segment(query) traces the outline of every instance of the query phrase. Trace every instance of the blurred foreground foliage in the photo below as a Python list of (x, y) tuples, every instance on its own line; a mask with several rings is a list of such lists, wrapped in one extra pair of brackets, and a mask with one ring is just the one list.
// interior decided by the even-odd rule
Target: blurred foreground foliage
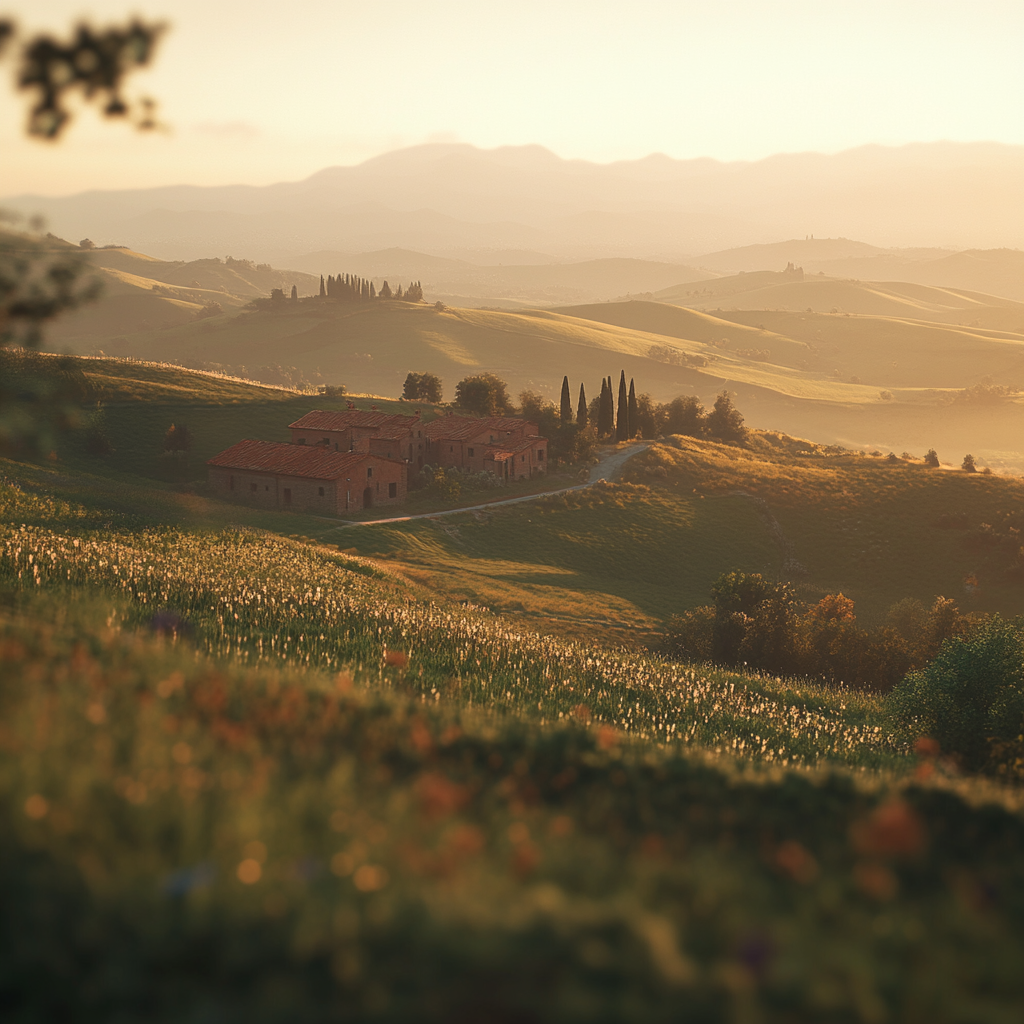
[(187, 643), (107, 627), (85, 600), (65, 607), (11, 595), (0, 625), (4, 672), (0, 698), (0, 897), (5, 908), (0, 943), (0, 1000), (8, 1020), (284, 1021), (288, 1020), (1017, 1021), (1024, 1003), (1019, 967), (1024, 955), (1024, 820), (1004, 798), (952, 782), (867, 779), (850, 772), (745, 772), (724, 759), (635, 741), (575, 722), (545, 728), (409, 693), (415, 665), (395, 656), (381, 679), (238, 666), (197, 656)]

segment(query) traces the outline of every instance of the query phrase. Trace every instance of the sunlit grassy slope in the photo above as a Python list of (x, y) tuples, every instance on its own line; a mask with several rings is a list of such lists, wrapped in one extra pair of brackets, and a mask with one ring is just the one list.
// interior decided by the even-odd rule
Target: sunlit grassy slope
[[(7, 927), (0, 938), (3, 1005), (23, 1019), (249, 1020), (630, 1021), (856, 1020), (849, 1007), (870, 1007), (869, 1019), (1013, 1021), (1024, 1003), (1018, 965), (1024, 952), (1019, 794), (915, 764), (907, 736), (890, 733), (877, 699), (693, 666), (541, 636), (490, 612), (461, 608), (367, 561), (253, 530), (183, 530), (140, 510), (58, 496), (68, 483), (58, 469), (5, 465), (0, 494), (0, 886)], [(619, 529), (629, 529), (644, 489), (611, 489)], [(576, 562), (601, 560), (594, 524), (583, 527)], [(549, 527), (567, 530), (572, 509), (551, 506)], [(709, 528), (697, 508), (676, 527)], [(656, 502), (640, 533), (669, 514)]]
[[(907, 597), (929, 605), (940, 595), (956, 599), (965, 610), (998, 611), (1007, 616), (1024, 614), (1024, 591), (1012, 531), (1021, 529), (1024, 489), (1018, 480), (856, 455), (837, 455), (793, 438), (761, 434), (745, 450), (687, 438), (655, 446), (626, 463), (625, 478), (640, 487), (598, 488), (585, 494), (436, 521), (332, 532), (359, 553), (386, 558), (406, 575), (439, 592), (512, 613), (542, 628), (569, 635), (614, 635), (618, 639), (644, 643), (668, 616), (710, 601), (710, 584), (725, 571), (760, 572), (794, 582), (804, 599), (812, 603), (827, 593), (842, 592), (855, 601), (857, 612), (865, 622), (879, 622), (890, 606)], [(783, 535), (758, 507), (759, 498)], [(990, 537), (981, 525), (987, 523), (999, 536)]]
[[(161, 508), (161, 521), (186, 527), (217, 527), (233, 523), (316, 538), (381, 559), (434, 593), (512, 614), (536, 628), (562, 635), (611, 637), (630, 644), (646, 644), (668, 616), (707, 601), (713, 579), (731, 569), (780, 576), (787, 555), (747, 495), (765, 499), (808, 574), (794, 578), (806, 597), (840, 589), (856, 600), (860, 614), (876, 621), (893, 602), (911, 596), (928, 603), (940, 594), (960, 600), (965, 606), (1016, 614), (1024, 611), (1021, 586), (1007, 577), (1005, 547), (972, 546), (969, 535), (986, 523), (1006, 533), (1024, 498), (1017, 479), (926, 468), (919, 462), (831, 454), (807, 441), (755, 433), (746, 449), (689, 439), (659, 446), (627, 463), (626, 479), (642, 486), (639, 490), (602, 488), (565, 498), (430, 521), (356, 528), (298, 513), (268, 513), (205, 497), (205, 459), (243, 437), (287, 440), (287, 423), (313, 408), (344, 408), (345, 401), (261, 387), (182, 369), (109, 360), (85, 360), (86, 375), (104, 397), (104, 428), (114, 450), (102, 457), (88, 454), (79, 438), (69, 437), (58, 450), (62, 470), (88, 474), (74, 487), (80, 501), (93, 488), (138, 511)], [(164, 435), (171, 422), (187, 424), (195, 441), (185, 458), (161, 454)], [(355, 405), (408, 413), (409, 403), (362, 398)], [(466, 504), (501, 497), (493, 491), (464, 495)], [(977, 574), (981, 587), (965, 590), (970, 574)], [(153, 490), (171, 485), (192, 494)], [(428, 418), (436, 413), (429, 406), (417, 405)]]
[[(69, 465), (92, 472), (129, 474), (147, 480), (162, 480), (185, 484), (205, 481), (205, 460), (241, 439), (251, 437), (266, 440), (290, 440), (287, 425), (313, 409), (345, 409), (351, 400), (357, 407), (407, 415), (418, 409), (426, 421), (436, 416), (436, 409), (427, 403), (412, 404), (378, 397), (329, 398), (168, 365), (106, 358), (86, 358), (80, 363), (95, 401), (100, 403), (102, 429), (113, 449), (101, 459), (86, 454), (81, 435), (68, 435), (60, 442), (58, 455)], [(163, 438), (172, 423), (186, 425), (192, 437), (192, 449), (182, 458), (164, 456)]]

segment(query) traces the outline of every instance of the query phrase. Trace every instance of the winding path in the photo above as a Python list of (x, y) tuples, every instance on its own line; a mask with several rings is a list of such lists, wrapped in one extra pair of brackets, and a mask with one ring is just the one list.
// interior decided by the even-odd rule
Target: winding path
[(628, 459), (648, 448), (652, 442), (634, 442), (629, 444), (617, 446), (600, 457), (598, 463), (591, 470), (591, 478), (585, 483), (561, 489), (436, 512), (363, 521), (346, 521), (338, 525), (339, 529), (344, 528), (396, 523), (422, 519), (434, 519), (439, 517), (489, 509), (526, 502), (586, 489), (603, 480), (613, 480)]

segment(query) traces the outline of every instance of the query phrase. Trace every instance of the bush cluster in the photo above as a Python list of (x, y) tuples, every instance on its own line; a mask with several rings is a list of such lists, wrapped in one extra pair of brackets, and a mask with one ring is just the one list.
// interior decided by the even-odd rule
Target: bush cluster
[(810, 607), (800, 600), (793, 585), (771, 581), (758, 574), (732, 572), (722, 575), (711, 589), (714, 604), (687, 611), (670, 619), (663, 638), (663, 651), (673, 657), (734, 667), (744, 665), (779, 674), (806, 676), (881, 692), (891, 691), (911, 669), (921, 668), (936, 656), (945, 640), (970, 634), (977, 624), (972, 618), (961, 614), (954, 600), (938, 597), (930, 609), (910, 598), (891, 607), (884, 625), (870, 630), (857, 624), (853, 601), (841, 594), (827, 595)]
[(919, 671), (909, 673), (887, 698), (886, 706), (895, 723), (918, 734), (924, 734), (937, 741), (943, 751), (952, 756), (967, 770), (994, 769), (1004, 774), (1019, 775), (1024, 753), (1024, 637), (1019, 623), (1009, 623), (994, 615), (967, 635), (955, 636), (947, 640), (930, 663)]

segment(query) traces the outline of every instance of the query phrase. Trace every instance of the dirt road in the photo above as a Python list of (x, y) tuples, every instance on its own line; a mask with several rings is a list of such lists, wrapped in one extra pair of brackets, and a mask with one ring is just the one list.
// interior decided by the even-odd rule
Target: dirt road
[(536, 500), (554, 495), (558, 495), (585, 489), (602, 480), (613, 480), (628, 459), (649, 447), (651, 442), (635, 442), (627, 445), (622, 445), (604, 453), (597, 464), (591, 470), (590, 480), (586, 483), (553, 491), (501, 500), (436, 512), (371, 520), (359, 522), (347, 521), (339, 525), (339, 528), (358, 527), (382, 524), (405, 522), (420, 519), (431, 519), (443, 516), (488, 509)]

